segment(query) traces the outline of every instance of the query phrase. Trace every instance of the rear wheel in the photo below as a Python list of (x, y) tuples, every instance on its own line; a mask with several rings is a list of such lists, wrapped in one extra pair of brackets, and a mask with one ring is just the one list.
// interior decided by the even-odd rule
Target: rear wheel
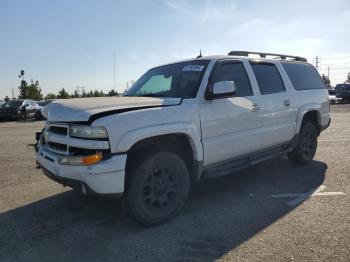
[(317, 147), (317, 130), (314, 124), (310, 122), (306, 122), (302, 125), (298, 140), (297, 145), (288, 155), (288, 158), (294, 163), (300, 165), (304, 165), (310, 163), (313, 159), (315, 155)]
[(134, 170), (130, 170), (130, 180), (128, 184), (127, 198), (129, 208), (133, 216), (141, 223), (148, 226), (152, 226), (163, 223), (173, 218), (183, 206), (188, 194), (190, 184), (189, 171), (184, 161), (176, 153), (165, 151), (160, 152), (156, 152), (145, 158), (137, 157), (139, 161), (133, 161), (137, 166)]

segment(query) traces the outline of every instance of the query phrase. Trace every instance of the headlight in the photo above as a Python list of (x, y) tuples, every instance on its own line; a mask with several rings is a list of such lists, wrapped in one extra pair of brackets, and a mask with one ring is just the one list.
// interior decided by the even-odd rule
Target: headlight
[(108, 138), (108, 135), (106, 129), (103, 127), (88, 126), (80, 125), (73, 125), (71, 126), (70, 127), (70, 136), (73, 137), (83, 138), (92, 139), (103, 139)]

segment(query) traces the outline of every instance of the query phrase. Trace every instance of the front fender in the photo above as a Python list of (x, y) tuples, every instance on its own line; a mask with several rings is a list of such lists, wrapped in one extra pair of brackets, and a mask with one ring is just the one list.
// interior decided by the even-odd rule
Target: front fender
[(135, 144), (140, 141), (144, 139), (162, 135), (175, 134), (185, 134), (188, 138), (192, 148), (194, 155), (194, 159), (198, 161), (203, 161), (203, 151), (200, 134), (200, 130), (197, 129), (195, 125), (188, 123), (174, 123), (170, 124), (166, 124), (154, 125), (131, 130), (127, 132), (122, 135), (117, 146), (114, 150), (116, 152), (126, 152)]

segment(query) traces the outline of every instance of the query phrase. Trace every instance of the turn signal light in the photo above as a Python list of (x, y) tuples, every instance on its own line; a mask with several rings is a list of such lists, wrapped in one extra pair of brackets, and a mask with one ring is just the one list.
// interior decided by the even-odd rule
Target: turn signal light
[(101, 161), (103, 157), (102, 153), (98, 153), (93, 155), (87, 156), (82, 158), (82, 162), (86, 165), (91, 165), (96, 164), (96, 163)]
[(103, 159), (103, 154), (101, 153), (97, 153), (92, 155), (81, 157), (63, 157), (59, 159), (59, 163), (63, 165), (72, 165), (76, 166), (91, 165), (95, 164), (99, 162)]

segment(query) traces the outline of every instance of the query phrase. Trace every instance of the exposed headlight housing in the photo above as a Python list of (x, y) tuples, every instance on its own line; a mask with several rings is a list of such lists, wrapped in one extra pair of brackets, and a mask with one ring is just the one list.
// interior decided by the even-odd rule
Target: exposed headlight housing
[(92, 126), (84, 125), (72, 125), (71, 127), (70, 125), (69, 133), (71, 137), (83, 138), (88, 139), (104, 139), (108, 138), (108, 135), (106, 129), (103, 127)]

